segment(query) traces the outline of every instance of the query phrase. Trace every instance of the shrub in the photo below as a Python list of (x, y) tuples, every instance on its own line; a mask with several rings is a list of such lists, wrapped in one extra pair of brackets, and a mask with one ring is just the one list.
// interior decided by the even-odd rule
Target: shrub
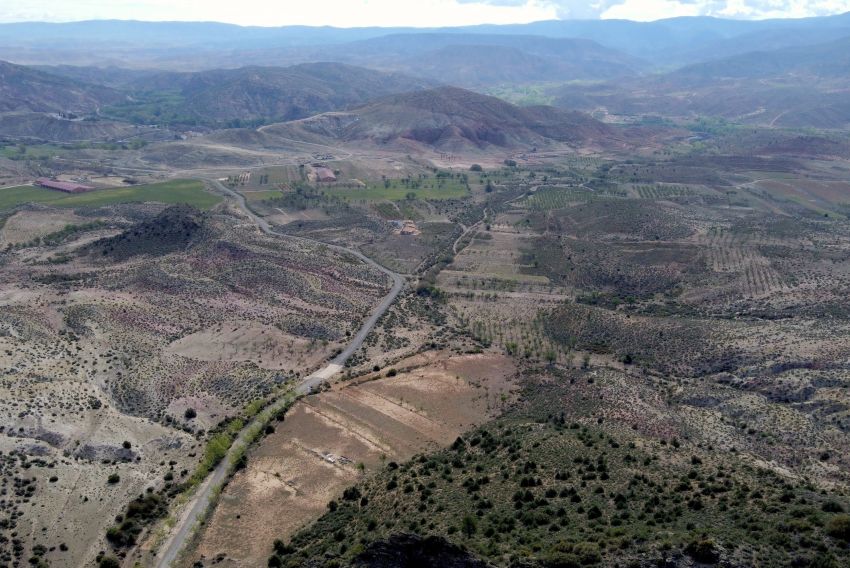
[(579, 542), (573, 548), (573, 552), (580, 560), (581, 564), (585, 565), (596, 564), (602, 561), (598, 545), (590, 542)]
[(116, 557), (110, 556), (102, 557), (98, 563), (98, 568), (120, 568), (120, 564)]
[(578, 557), (574, 554), (557, 551), (551, 553), (545, 558), (543, 560), (543, 564), (548, 568), (580, 568), (581, 563)]
[(843, 514), (841, 515), (837, 515), (828, 522), (826, 529), (828, 535), (834, 538), (850, 542), (850, 515)]
[(344, 490), (343, 494), (343, 498), (347, 501), (355, 501), (361, 498), (361, 494), (360, 490), (356, 487), (351, 487)]
[(107, 481), (110, 484), (116, 484), (120, 481), (120, 477), (117, 473), (113, 473), (108, 476)]
[(709, 539), (701, 539), (703, 540), (694, 541), (688, 544), (685, 550), (686, 553), (698, 562), (710, 564), (718, 562), (720, 557), (713, 541)]
[(841, 504), (835, 501), (828, 501), (822, 504), (822, 509), (824, 512), (833, 513), (840, 513), (845, 511)]
[(197, 414), (196, 410), (194, 408), (188, 407), (184, 413), (184, 418), (187, 420), (191, 420), (195, 418), (196, 418)]

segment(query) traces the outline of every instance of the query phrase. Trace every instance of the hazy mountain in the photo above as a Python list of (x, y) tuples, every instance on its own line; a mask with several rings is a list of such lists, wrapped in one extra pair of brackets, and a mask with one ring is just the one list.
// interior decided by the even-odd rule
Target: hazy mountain
[(588, 40), (512, 35), (442, 33), (438, 34), (397, 34), (353, 43), (329, 49), (328, 57), (339, 56), (416, 75), (438, 79), (445, 83), (467, 86), (477, 86), (507, 83), (547, 82), (632, 76), (648, 68), (648, 63)]
[(120, 94), (112, 90), (49, 74), (35, 69), (0, 61), (0, 112), (15, 112), (22, 111), (41, 112), (90, 113), (102, 105), (120, 100)]
[[(537, 36), (541, 39), (569, 38), (590, 40), (600, 45), (668, 68), (722, 56), (729, 56), (767, 47), (783, 47), (805, 45), (839, 37), (850, 25), (850, 13), (836, 16), (798, 19), (762, 20), (729, 20), (706, 17), (673, 18), (651, 22), (637, 22), (621, 20), (558, 20), (512, 25), (487, 25), (432, 29), (390, 28), (350, 28), (292, 26), (273, 28), (236, 26), (227, 24), (200, 22), (93, 21), (56, 24), (30, 22), (0, 25), (0, 57), (23, 63), (38, 64), (72, 63), (78, 65), (149, 67), (190, 70), (251, 65), (278, 65), (325, 60), (335, 53), (333, 60), (363, 64), (367, 61), (350, 59), (363, 42), (375, 41), (373, 45), (399, 40), (377, 40), (385, 36), (405, 35), (413, 48), (421, 42), (415, 37), (429, 34), (486, 37), (486, 41), (466, 39), (449, 42), (453, 44), (517, 46), (504, 43), (494, 43), (490, 36)], [(443, 48), (446, 44), (427, 49), (432, 50)], [(335, 48), (349, 43), (343, 50)]]
[(343, 109), (375, 98), (434, 86), (435, 82), (425, 79), (417, 79), (398, 73), (378, 71), (339, 63), (313, 63), (286, 67), (249, 67), (192, 72), (63, 66), (41, 68), (56, 74), (49, 76), (58, 84), (83, 80), (103, 85), (105, 93), (123, 93), (123, 97), (109, 99), (115, 103), (102, 109), (103, 116), (138, 123), (194, 124), (208, 126), (217, 126), (296, 119), (331, 110)]
[(285, 68), (248, 67), (234, 70), (211, 71), (193, 74), (181, 91), (185, 99), (183, 106), (186, 113), (215, 120), (290, 119), (302, 118), (320, 112), (343, 108), (390, 94), (405, 92), (432, 86), (429, 82), (394, 73), (387, 73), (336, 63), (314, 63)]
[(820, 44), (748, 53), (687, 66), (669, 73), (598, 85), (561, 87), (553, 91), (558, 106), (589, 111), (603, 109), (612, 114), (625, 115), (658, 114), (669, 116), (713, 116), (739, 122), (794, 127), (840, 128), (850, 123), (850, 37)]
[(664, 79), (669, 82), (679, 84), (691, 84), (710, 83), (729, 78), (739, 78), (760, 79), (764, 78), (817, 79), (837, 78), (850, 82), (850, 31), (847, 36), (835, 41), (813, 45), (789, 47), (773, 50), (761, 50), (725, 58), (690, 65), (669, 74)]

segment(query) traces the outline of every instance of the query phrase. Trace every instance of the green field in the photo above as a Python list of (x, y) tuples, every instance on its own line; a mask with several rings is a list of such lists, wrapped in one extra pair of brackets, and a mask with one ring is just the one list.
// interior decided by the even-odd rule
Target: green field
[(75, 208), (80, 207), (96, 207), (121, 203), (146, 202), (158, 202), (170, 204), (185, 203), (207, 210), (220, 202), (222, 198), (205, 190), (202, 182), (195, 180), (175, 180), (154, 184), (96, 190), (80, 194), (67, 194), (59, 191), (33, 186), (22, 186), (0, 189), (0, 210), (9, 209), (25, 203), (42, 203), (57, 207)]
[(465, 181), (455, 177), (429, 177), (424, 179), (405, 182), (405, 180), (388, 180), (383, 183), (371, 184), (364, 188), (330, 188), (322, 190), (324, 194), (348, 201), (377, 201), (384, 200), (397, 201), (406, 199), (410, 196), (415, 199), (430, 200), (452, 199), (466, 197), (469, 193)]
[(241, 191), (242, 195), (250, 202), (264, 201), (270, 199), (281, 197), (283, 195), (282, 191), (275, 189), (269, 190), (261, 190)]
[(12, 145), (0, 146), (0, 156), (16, 160), (21, 159), (40, 159), (49, 157), (55, 155), (60, 152), (61, 147), (54, 145), (47, 144), (32, 146), (21, 145)]

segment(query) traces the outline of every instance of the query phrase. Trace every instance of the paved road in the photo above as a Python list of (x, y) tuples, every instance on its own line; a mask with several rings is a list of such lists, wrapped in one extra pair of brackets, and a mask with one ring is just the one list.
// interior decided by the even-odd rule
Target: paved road
[[(226, 456), (198, 489), (192, 499), (187, 503), (181, 516), (171, 530), (171, 534), (160, 549), (154, 564), (158, 568), (169, 568), (178, 557), (197, 524), (209, 507), (214, 492), (225, 480), (229, 472), (232, 458), (247, 441), (247, 433), (260, 419), (256, 419), (242, 430)], [(387, 275), (392, 281), (392, 287), (342, 352), (333, 359), (328, 365), (305, 378), (295, 388), (296, 394), (306, 394), (326, 380), (340, 372), (348, 358), (358, 350), (379, 319), (393, 303), (404, 286), (405, 280), (403, 276), (378, 264), (358, 251), (335, 245), (321, 243), (329, 248), (352, 255)], [(265, 233), (290, 239), (314, 243), (321, 242), (312, 239), (282, 234), (274, 231), (269, 223), (251, 211), (242, 195), (228, 188), (216, 180), (207, 180), (217, 190), (233, 198), (250, 218)], [(288, 404), (289, 397), (284, 397), (269, 406), (274, 412)]]

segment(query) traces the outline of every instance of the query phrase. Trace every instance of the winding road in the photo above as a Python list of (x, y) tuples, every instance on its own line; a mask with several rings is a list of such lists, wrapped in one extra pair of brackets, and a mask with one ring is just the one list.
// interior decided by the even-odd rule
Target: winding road
[[(328, 365), (305, 378), (295, 387), (295, 394), (306, 394), (342, 370), (346, 362), (361, 346), (380, 318), (393, 303), (405, 284), (405, 277), (382, 266), (356, 250), (303, 237), (288, 235), (276, 232), (266, 220), (256, 215), (248, 206), (245, 197), (216, 180), (205, 180), (218, 191), (234, 199), (247, 216), (266, 234), (325, 246), (338, 251), (352, 255), (387, 275), (392, 281), (391, 289), (374, 310), (348, 344)], [(243, 450), (248, 441), (248, 432), (262, 421), (257, 418), (246, 426), (237, 437), (227, 454), (208, 477), (185, 506), (182, 514), (170, 531), (168, 538), (161, 546), (154, 562), (155, 568), (169, 568), (180, 555), (198, 522), (203, 518), (211, 503), (216, 490), (227, 478), (233, 457)], [(269, 408), (273, 413), (284, 407), (292, 399), (289, 394), (270, 404)]]

